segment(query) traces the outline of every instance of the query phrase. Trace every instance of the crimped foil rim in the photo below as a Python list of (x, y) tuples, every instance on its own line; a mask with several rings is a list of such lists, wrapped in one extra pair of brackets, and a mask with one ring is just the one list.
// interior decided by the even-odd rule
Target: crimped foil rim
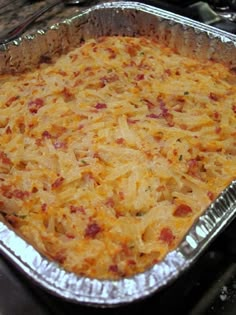
[[(119, 280), (100, 280), (77, 276), (64, 270), (57, 264), (48, 260), (38, 252), (4, 223), (0, 221), (0, 251), (9, 259), (34, 282), (50, 292), (71, 302), (103, 307), (108, 306), (116, 306), (132, 302), (150, 295), (156, 292), (173, 281), (197, 259), (200, 254), (210, 243), (233, 219), (236, 215), (236, 181), (233, 181), (222, 193), (215, 202), (211, 204), (190, 229), (177, 249), (169, 253), (163, 261), (155, 265), (143, 273), (138, 274), (132, 277)], [(169, 25), (173, 27), (173, 24), (180, 25), (185, 29), (193, 30), (197, 34), (201, 33), (206, 35), (212, 39), (217, 39), (224, 44), (236, 47), (236, 36), (227, 33), (177, 15), (154, 7), (134, 2), (115, 2), (95, 6), (87, 10), (72, 18), (48, 28), (51, 29), (59, 29), (62, 24), (70, 24), (81, 16), (89, 15), (92, 11), (110, 9), (115, 10), (138, 10), (155, 16), (160, 19), (168, 21)], [(34, 36), (21, 38), (8, 45), (4, 45), (4, 49), (8, 49), (11, 45), (18, 45), (27, 38), (31, 40)], [(43, 31), (36, 32), (41, 35)]]

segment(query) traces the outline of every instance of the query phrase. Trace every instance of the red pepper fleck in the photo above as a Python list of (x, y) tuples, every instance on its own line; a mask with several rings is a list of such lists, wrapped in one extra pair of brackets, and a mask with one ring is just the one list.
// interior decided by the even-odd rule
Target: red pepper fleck
[(58, 177), (52, 184), (51, 186), (53, 190), (54, 189), (55, 189), (61, 186), (64, 180), (64, 178), (62, 177)]
[(44, 106), (44, 100), (40, 98), (36, 98), (36, 99), (29, 102), (28, 105), (28, 106), (30, 113), (35, 114), (37, 114), (38, 110), (43, 106)]
[(107, 104), (103, 103), (97, 103), (95, 106), (96, 109), (102, 109), (107, 108)]
[(185, 204), (182, 204), (178, 205), (173, 214), (174, 216), (179, 217), (185, 217), (192, 214), (192, 208), (189, 206)]
[(95, 222), (91, 223), (89, 223), (86, 228), (85, 231), (85, 237), (91, 238), (95, 238), (96, 235), (101, 231), (101, 227)]
[(163, 241), (169, 245), (171, 245), (175, 238), (175, 236), (173, 234), (172, 230), (168, 227), (164, 227), (161, 231), (159, 236), (159, 240)]

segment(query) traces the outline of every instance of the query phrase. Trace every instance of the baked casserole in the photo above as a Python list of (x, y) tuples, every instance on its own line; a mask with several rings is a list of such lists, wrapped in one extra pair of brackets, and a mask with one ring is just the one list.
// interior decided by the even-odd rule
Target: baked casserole
[(218, 195), (236, 176), (236, 72), (228, 66), (211, 60), (204, 63), (193, 57), (184, 57), (152, 37), (105, 36), (94, 39), (88, 39), (79, 47), (61, 56), (53, 63), (45, 62), (32, 71), (13, 75), (7, 74), (0, 76), (0, 209), (2, 216), (14, 229), (43, 254), (57, 262), (64, 268), (77, 274), (99, 279), (118, 279), (142, 272), (161, 260), (172, 250), (176, 248), (195, 221)]

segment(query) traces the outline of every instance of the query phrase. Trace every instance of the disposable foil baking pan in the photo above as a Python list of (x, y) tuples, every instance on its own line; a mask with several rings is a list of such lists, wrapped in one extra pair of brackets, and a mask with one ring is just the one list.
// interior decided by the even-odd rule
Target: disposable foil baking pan
[[(128, 35), (132, 36), (143, 35), (153, 36), (173, 47), (181, 54), (195, 56), (203, 61), (209, 59), (227, 62), (232, 68), (236, 67), (236, 36), (215, 29), (157, 8), (134, 2), (115, 2), (102, 4), (89, 8), (75, 16), (51, 27), (47, 30), (39, 30), (35, 34), (20, 38), (6, 45), (0, 46), (0, 73), (22, 71), (35, 67), (41, 60), (50, 59), (76, 46), (88, 38), (104, 35)], [(21, 238), (5, 223), (0, 221), (0, 252), (13, 262), (25, 275), (46, 290), (70, 302), (88, 304), (94, 306), (116, 306), (132, 302), (146, 297), (157, 292), (168, 285), (183, 273), (190, 265), (194, 263), (202, 252), (212, 241), (236, 216), (236, 181), (233, 181), (204, 212), (194, 224), (185, 236), (179, 247), (169, 253), (164, 260), (146, 271), (129, 278), (118, 280), (100, 280), (77, 276), (64, 270), (55, 263), (47, 259)]]

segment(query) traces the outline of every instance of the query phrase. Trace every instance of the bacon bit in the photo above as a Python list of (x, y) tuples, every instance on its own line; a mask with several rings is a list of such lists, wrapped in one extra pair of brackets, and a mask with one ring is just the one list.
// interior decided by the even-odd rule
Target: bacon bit
[(115, 73), (114, 73), (110, 74), (111, 75), (101, 77), (100, 80), (103, 86), (104, 87), (107, 83), (111, 83), (115, 82), (119, 80), (119, 76)]
[(168, 227), (164, 227), (161, 231), (160, 233), (159, 240), (160, 240), (168, 244), (168, 246), (170, 246), (174, 240), (175, 239), (175, 235), (174, 237), (172, 230)]
[(125, 139), (123, 138), (119, 138), (114, 141), (118, 144), (123, 144), (125, 141)]
[(13, 215), (9, 215), (8, 217), (7, 215), (7, 220), (14, 228), (18, 228), (17, 227), (19, 223), (19, 218)]
[(62, 92), (63, 98), (65, 102), (69, 102), (75, 100), (75, 95), (67, 88), (65, 86)]
[(96, 235), (101, 231), (101, 227), (95, 222), (93, 223), (88, 224), (85, 230), (85, 237), (91, 238), (95, 238)]
[(128, 259), (127, 262), (128, 265), (136, 265), (136, 261), (132, 259)]
[(70, 212), (72, 213), (76, 213), (76, 212), (80, 213), (85, 214), (85, 208), (82, 206), (77, 206), (71, 205), (70, 208)]
[(179, 217), (185, 217), (192, 214), (192, 208), (189, 206), (185, 204), (182, 204), (178, 205), (173, 214), (174, 216)]
[(59, 70), (58, 73), (59, 74), (63, 76), (67, 76), (67, 73), (65, 71), (61, 70)]
[(141, 120), (136, 120), (129, 118), (127, 118), (127, 123), (130, 124), (135, 124)]
[(18, 126), (21, 134), (24, 134), (25, 132), (25, 124), (22, 122), (20, 122)]
[(15, 198), (20, 199), (22, 200), (30, 195), (30, 193), (26, 191), (22, 191), (18, 189), (16, 189), (12, 191), (12, 196)]
[(103, 103), (97, 103), (95, 106), (96, 109), (102, 109), (107, 108), (107, 104)]
[(67, 232), (66, 237), (70, 239), (74, 239), (76, 237), (72, 234), (68, 233)]
[(215, 133), (218, 134), (222, 131), (222, 128), (218, 126), (215, 128)]
[(198, 168), (198, 163), (197, 159), (190, 159), (188, 162), (189, 169), (192, 171), (196, 170), (197, 166)]
[(77, 60), (78, 56), (77, 54), (72, 54), (71, 53), (70, 58), (72, 61), (73, 62)]
[(55, 182), (52, 183), (51, 188), (54, 189), (55, 189), (61, 186), (64, 180), (64, 178), (62, 177), (60, 177), (56, 179)]
[(125, 199), (124, 191), (123, 193), (122, 191), (118, 193), (120, 199), (123, 200)]
[(44, 203), (41, 205), (41, 209), (44, 213), (47, 209), (47, 204), (45, 203)]
[(1, 189), (3, 196), (9, 199), (13, 198), (20, 199), (22, 200), (30, 195), (30, 193), (26, 191), (18, 190), (20, 189), (13, 189), (15, 190), (11, 191), (11, 186), (9, 185), (5, 185), (1, 186)]
[(214, 112), (213, 115), (213, 119), (216, 121), (220, 121), (220, 116), (219, 112)]
[(63, 252), (60, 252), (56, 253), (57, 254), (51, 256), (52, 258), (60, 264), (63, 264), (66, 258), (65, 254)]
[(165, 75), (166, 73), (169, 77), (171, 74), (171, 70), (169, 69), (165, 69), (164, 73), (165, 71)]
[(76, 71), (74, 72), (73, 73), (74, 77), (75, 77), (79, 76), (81, 72), (80, 71)]
[(19, 96), (14, 96), (10, 98), (9, 98), (5, 104), (7, 107), (11, 106), (12, 103), (18, 99), (19, 99)]
[(173, 155), (176, 156), (178, 155), (178, 153), (177, 149), (174, 149), (173, 151)]
[(65, 142), (55, 141), (53, 144), (54, 148), (57, 150), (58, 149), (67, 148), (67, 144)]
[(78, 127), (78, 130), (82, 130), (84, 127), (83, 123), (82, 125), (81, 123)]
[(152, 102), (146, 99), (142, 100), (147, 104), (148, 110), (150, 110), (154, 108), (155, 106)]
[(109, 55), (109, 59), (113, 59), (116, 58), (116, 54), (117, 55), (115, 51), (111, 48), (107, 48), (106, 50), (108, 51)]
[(11, 165), (12, 164), (11, 160), (10, 160), (5, 152), (1, 151), (0, 152), (0, 160), (1, 160), (3, 164)]
[(111, 265), (109, 267), (109, 271), (114, 273), (118, 273), (119, 272), (118, 265), (116, 264)]
[(158, 192), (164, 192), (166, 189), (167, 188), (163, 185), (159, 186), (156, 188), (157, 193)]
[(36, 99), (29, 102), (28, 105), (28, 106), (30, 113), (35, 114), (37, 114), (38, 110), (43, 106), (44, 106), (44, 100), (40, 98), (36, 98)]
[(160, 117), (161, 116), (153, 113), (150, 114), (146, 115), (146, 117), (150, 118), (159, 119)]
[(219, 96), (212, 92), (209, 94), (209, 98), (214, 101), (218, 101), (219, 100)]
[(105, 201), (105, 205), (109, 207), (114, 208), (115, 204), (114, 199), (112, 198), (108, 198), (106, 202)]
[(6, 131), (5, 130), (6, 134), (11, 134), (12, 132), (11, 128), (9, 127), (11, 126), (7, 126)]
[(144, 74), (139, 74), (136, 76), (136, 80), (139, 81), (144, 80), (145, 77)]
[(127, 45), (126, 48), (127, 53), (132, 57), (135, 57), (137, 54), (138, 47), (133, 45)]
[(49, 139), (53, 137), (52, 136), (48, 131), (44, 131), (42, 134), (42, 137), (45, 138)]
[(236, 105), (233, 105), (232, 108), (233, 111), (236, 115)]
[(209, 192), (208, 190), (207, 195), (212, 202), (214, 199), (214, 193), (210, 191)]
[(38, 146), (42, 146), (42, 139), (36, 139), (35, 142), (36, 145)]
[(153, 265), (159, 263), (161, 261), (156, 258), (152, 260), (152, 263)]

